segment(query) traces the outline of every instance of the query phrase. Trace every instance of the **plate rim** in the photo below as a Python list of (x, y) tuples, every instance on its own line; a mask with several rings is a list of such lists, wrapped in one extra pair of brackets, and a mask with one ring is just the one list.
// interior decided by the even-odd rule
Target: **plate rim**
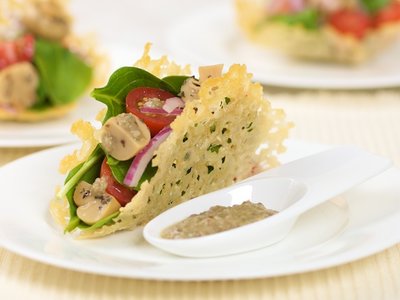
[[(400, 235), (391, 235), (389, 239), (383, 245), (382, 243), (376, 244), (372, 243), (368, 248), (360, 248), (365, 250), (363, 251), (351, 251), (350, 257), (346, 251), (341, 255), (335, 255), (330, 258), (321, 260), (317, 264), (314, 260), (310, 267), (305, 267), (303, 263), (290, 271), (282, 271), (271, 274), (267, 272), (257, 272), (250, 274), (231, 274), (228, 276), (216, 276), (212, 274), (205, 276), (201, 276), (192, 274), (184, 277), (172, 274), (168, 276), (162, 275), (155, 275), (139, 269), (132, 273), (131, 269), (118, 274), (118, 270), (113, 271), (101, 265), (97, 267), (91, 264), (90, 268), (85, 265), (80, 266), (75, 263), (71, 265), (63, 259), (49, 256), (45, 257), (41, 253), (33, 251), (26, 251), (17, 243), (8, 241), (8, 244), (4, 239), (4, 234), (0, 227), (0, 247), (17, 254), (42, 263), (75, 271), (100, 275), (124, 278), (157, 280), (176, 281), (199, 281), (214, 280), (218, 281), (223, 280), (250, 279), (290, 275), (314, 271), (340, 265), (357, 260), (359, 260), (388, 248), (396, 244), (400, 241)], [(51, 153), (56, 153), (60, 152), (67, 153), (67, 150), (75, 149), (78, 143), (60, 146), (40, 151), (23, 157), (3, 166), (0, 170), (0, 178), (4, 170), (4, 166), (6, 169), (12, 168), (14, 163), (23, 163), (41, 155), (46, 156)], [(380, 220), (373, 224), (374, 228), (379, 226), (384, 227), (387, 222), (396, 222), (400, 224), (400, 210), (388, 218)], [(301, 141), (290, 140), (293, 144), (299, 143), (311, 147), (322, 146), (317, 151), (322, 149), (328, 145), (313, 143), (309, 143)], [(396, 174), (400, 174), (400, 168), (394, 167), (389, 170), (395, 170)], [(372, 227), (369, 223), (365, 228)], [(337, 238), (336, 234), (333, 239)]]
[[(21, 148), (50, 147), (71, 144), (79, 141), (78, 137), (71, 132), (71, 127), (74, 122), (80, 119), (84, 119), (93, 124), (97, 124), (96, 115), (103, 105), (88, 94), (84, 94), (78, 99), (74, 108), (65, 115), (60, 117), (36, 122), (0, 121), (0, 126), (15, 126), (17, 129), (9, 128), (0, 130), (0, 148)], [(31, 126), (40, 126), (39, 135), (31, 134), (33, 130), (28, 133), (23, 133), (18, 136), (18, 133), (23, 132), (24, 128), (28, 128)], [(57, 130), (51, 130), (55, 122)], [(12, 138), (11, 133), (17, 134)], [(45, 128), (51, 128), (47, 130), (47, 132)]]
[[(253, 75), (253, 80), (257, 81), (264, 85), (269, 86), (316, 90), (320, 89), (341, 90), (370, 90), (378, 88), (394, 88), (400, 86), (400, 72), (395, 76), (381, 76), (377, 78), (369, 78), (361, 79), (353, 76), (344, 80), (339, 79), (325, 80), (320, 77), (308, 78), (304, 79), (297, 76), (292, 79), (288, 76), (278, 76), (266, 78), (250, 69), (251, 65), (246, 64)], [(190, 55), (191, 51), (180, 46), (177, 40), (180, 35), (179, 33), (183, 32), (185, 25), (192, 23), (196, 20), (202, 19), (206, 15), (212, 18), (221, 17), (225, 20), (235, 14), (233, 7), (227, 3), (221, 1), (211, 12), (204, 8), (182, 18), (181, 22), (172, 25), (167, 28), (165, 40), (167, 48), (172, 52), (173, 56), (182, 60), (182, 57), (196, 60), (196, 64), (200, 63), (195, 55)], [(261, 46), (249, 43), (255, 48), (263, 50), (268, 54), (268, 50), (263, 49)], [(279, 54), (282, 59), (289, 60), (291, 59)], [(336, 67), (341, 65), (331, 65)], [(400, 44), (400, 40), (397, 42)]]

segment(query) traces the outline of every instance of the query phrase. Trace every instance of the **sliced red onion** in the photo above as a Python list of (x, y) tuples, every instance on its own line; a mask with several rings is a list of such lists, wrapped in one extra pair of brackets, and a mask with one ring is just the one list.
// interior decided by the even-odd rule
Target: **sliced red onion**
[(290, 1), (293, 11), (297, 11), (296, 12), (300, 11), (304, 9), (304, 0), (290, 0)]
[(172, 111), (169, 113), (165, 111), (165, 110), (161, 108), (147, 107), (143, 107), (139, 110), (143, 113), (147, 113), (165, 115), (179, 115), (182, 113), (183, 109), (181, 108), (176, 108)]
[(143, 113), (162, 114), (167, 114), (167, 113), (164, 109), (155, 107), (148, 107), (142, 106), (144, 107), (140, 108), (140, 111)]
[(163, 141), (168, 137), (172, 130), (169, 126), (164, 127), (159, 133), (150, 140), (149, 144), (144, 148), (137, 154), (133, 160), (131, 165), (124, 179), (124, 184), (130, 187), (136, 187), (146, 168), (148, 164), (152, 159), (155, 152)]
[(272, 14), (276, 14), (294, 12), (300, 11), (304, 9), (304, 0), (273, 0), (275, 1), (271, 1), (267, 8), (268, 13)]
[(170, 98), (166, 99), (164, 104), (162, 108), (168, 113), (174, 112), (173, 111), (177, 108), (182, 108), (186, 105), (185, 104), (181, 98), (177, 97), (172, 97), (174, 98)]

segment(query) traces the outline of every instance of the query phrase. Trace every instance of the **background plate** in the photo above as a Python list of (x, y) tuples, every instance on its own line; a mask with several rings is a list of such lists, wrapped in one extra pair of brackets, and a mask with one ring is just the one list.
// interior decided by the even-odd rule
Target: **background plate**
[[(170, 255), (150, 246), (142, 237), (141, 228), (131, 232), (122, 232), (102, 239), (77, 241), (63, 234), (53, 222), (48, 212), (49, 201), (54, 195), (55, 186), (61, 184), (64, 177), (57, 173), (58, 162), (65, 155), (78, 146), (74, 145), (55, 148), (34, 154), (18, 160), (0, 169), (0, 182), (2, 182), (2, 196), (0, 200), (0, 240), (3, 247), (24, 256), (49, 264), (79, 271), (122, 277), (174, 280), (207, 280), (238, 279), (275, 276), (303, 272), (338, 265), (378, 252), (400, 241), (400, 233), (392, 229), (400, 227), (400, 204), (397, 199), (400, 192), (400, 170), (392, 169), (356, 188), (338, 200), (324, 204), (303, 215), (287, 238), (283, 241), (270, 247), (248, 253), (217, 258), (201, 259), (182, 258)], [(289, 145), (289, 151), (281, 157), (282, 161), (288, 161), (323, 150), (323, 146), (291, 141)], [(22, 181), (25, 188), (19, 188)], [(14, 178), (18, 173), (18, 183)], [(16, 210), (16, 202), (20, 208)]]
[(275, 52), (263, 49), (251, 44), (246, 40), (236, 24), (234, 6), (232, 2), (204, 10), (183, 18), (181, 22), (171, 27), (167, 35), (167, 41), (170, 51), (181, 61), (187, 61), (194, 65), (206, 65), (223, 63), (227, 66), (236, 63), (246, 64), (249, 72), (254, 73), (254, 80), (269, 85), (300, 88), (358, 89), (367, 89), (400, 86), (400, 59), (398, 59), (400, 51), (400, 42), (383, 53), (377, 58), (363, 65), (353, 67), (341, 65), (317, 63), (294, 60)]
[(95, 123), (95, 117), (100, 110), (104, 107), (104, 105), (89, 98), (84, 98), (79, 101), (77, 107), (65, 116), (59, 119), (50, 120), (42, 122), (31, 123), (21, 122), (23, 123), (11, 122), (0, 122), (0, 147), (32, 147), (56, 145), (78, 141), (77, 136), (70, 134), (70, 127), (76, 120), (81, 119)]

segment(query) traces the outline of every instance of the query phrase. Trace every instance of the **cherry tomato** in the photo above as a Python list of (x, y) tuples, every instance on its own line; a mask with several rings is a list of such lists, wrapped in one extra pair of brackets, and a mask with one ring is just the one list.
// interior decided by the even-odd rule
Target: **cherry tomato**
[(165, 100), (176, 96), (164, 90), (156, 88), (144, 87), (140, 87), (134, 89), (130, 91), (126, 98), (126, 111), (135, 115), (143, 121), (148, 127), (151, 133), (151, 136), (155, 136), (158, 132), (166, 126), (173, 122), (176, 116), (167, 114), (165, 115), (144, 113), (140, 111), (140, 107), (145, 103), (144, 98), (157, 98), (161, 100)]
[(378, 26), (391, 22), (400, 22), (400, 2), (394, 2), (391, 4), (379, 11), (375, 17), (374, 22), (376, 26)]
[(34, 37), (31, 35), (27, 35), (14, 41), (6, 41), (0, 42), (0, 70), (10, 65), (14, 64), (18, 62), (27, 61), (31, 61), (33, 57), (34, 53)]
[(338, 31), (342, 33), (351, 35), (357, 38), (362, 39), (365, 35), (369, 29), (371, 25), (371, 21), (369, 17), (361, 11), (347, 9), (343, 9), (335, 12), (329, 16), (329, 24), (335, 28)]
[(100, 172), (100, 177), (102, 177), (106, 179), (107, 185), (106, 192), (111, 195), (115, 197), (115, 199), (119, 202), (121, 206), (124, 206), (131, 201), (131, 200), (136, 193), (136, 191), (132, 190), (121, 184), (115, 180), (112, 174), (112, 172), (108, 164), (107, 163), (107, 159), (105, 158), (102, 164)]

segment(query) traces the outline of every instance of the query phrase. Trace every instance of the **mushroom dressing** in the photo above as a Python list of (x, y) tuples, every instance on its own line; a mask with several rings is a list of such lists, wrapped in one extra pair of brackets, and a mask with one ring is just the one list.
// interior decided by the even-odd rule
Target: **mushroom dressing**
[(204, 236), (213, 234), (232, 229), (264, 219), (277, 213), (277, 211), (266, 209), (262, 203), (254, 203), (250, 201), (246, 201), (241, 204), (226, 207), (217, 205), (212, 207), (208, 210), (199, 214), (194, 214), (179, 222), (164, 229), (161, 233), (161, 237), (167, 239), (184, 239)]

